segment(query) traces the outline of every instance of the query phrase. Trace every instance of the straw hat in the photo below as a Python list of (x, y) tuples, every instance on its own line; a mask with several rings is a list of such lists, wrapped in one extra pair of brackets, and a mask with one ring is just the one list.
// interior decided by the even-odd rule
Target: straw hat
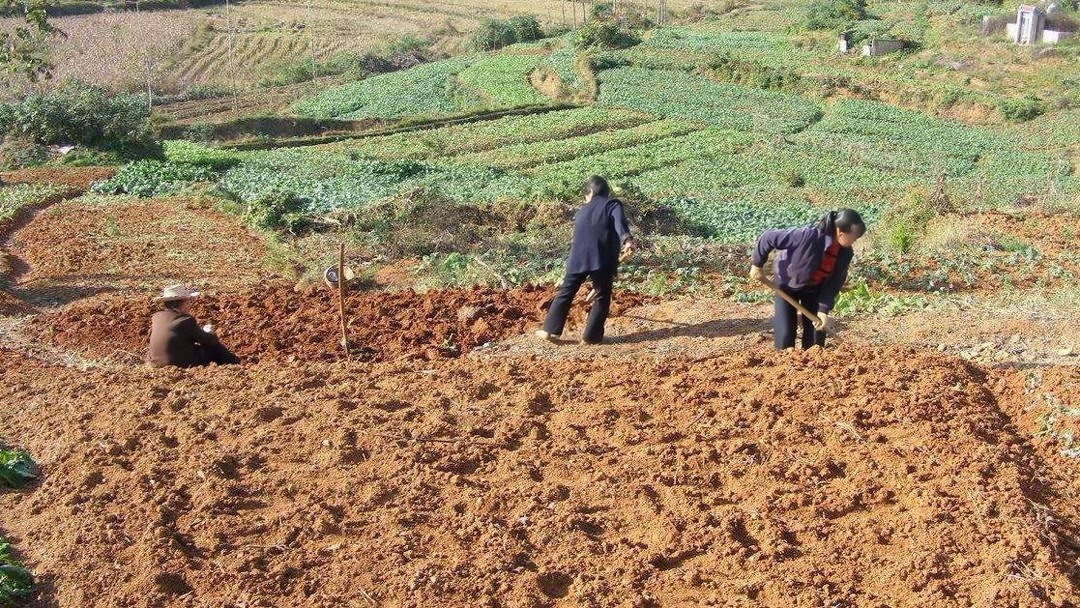
[(197, 298), (201, 292), (190, 289), (181, 284), (169, 286), (164, 288), (161, 295), (154, 298), (154, 302), (169, 302)]

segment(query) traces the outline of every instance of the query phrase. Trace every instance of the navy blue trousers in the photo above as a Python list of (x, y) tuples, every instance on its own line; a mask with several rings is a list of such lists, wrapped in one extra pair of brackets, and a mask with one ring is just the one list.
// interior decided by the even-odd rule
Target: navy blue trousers
[[(775, 349), (780, 350), (795, 347), (797, 328), (801, 318), (802, 334), (801, 345), (805, 350), (815, 345), (825, 347), (826, 332), (816, 330), (811, 321), (797, 311), (797, 309), (778, 295), (774, 295), (774, 329)], [(800, 291), (793, 291), (782, 288), (786, 294), (790, 295), (804, 307), (812, 312), (817, 312), (819, 303), (819, 289), (813, 288)]]
[(604, 336), (604, 325), (609, 314), (616, 269), (577, 273), (568, 273), (559, 288), (547, 314), (543, 329), (553, 335), (561, 335), (575, 296), (587, 278), (591, 279), (596, 295), (588, 316), (582, 338), (587, 343), (601, 343)]

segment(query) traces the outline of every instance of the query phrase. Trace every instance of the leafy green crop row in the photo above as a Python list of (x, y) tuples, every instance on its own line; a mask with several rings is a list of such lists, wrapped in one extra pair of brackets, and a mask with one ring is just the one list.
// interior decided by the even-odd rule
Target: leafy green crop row
[(474, 55), (449, 59), (422, 65), (403, 71), (373, 76), (360, 81), (337, 86), (296, 102), (291, 109), (301, 116), (319, 118), (365, 119), (370, 118), (393, 119), (420, 116), (444, 116), (482, 108), (502, 108), (545, 103), (549, 100), (530, 85), (529, 74), (544, 60), (544, 55), (505, 52), (493, 55)]
[(661, 120), (626, 129), (614, 130), (549, 141), (521, 143), (483, 152), (455, 157), (453, 161), (459, 163), (487, 165), (504, 169), (529, 167), (572, 159), (686, 134), (699, 129), (691, 123), (675, 120)]
[(24, 566), (13, 557), (11, 545), (0, 536), (0, 605), (6, 605), (28, 597), (34, 583), (34, 577)]
[(162, 143), (166, 159), (172, 162), (200, 166), (216, 170), (224, 170), (238, 163), (243, 157), (244, 153), (231, 150), (211, 147), (207, 145), (185, 140), (167, 140)]
[(703, 56), (728, 53), (746, 59), (750, 59), (776, 67), (790, 65), (793, 61), (804, 62), (809, 60), (810, 53), (791, 46), (786, 36), (770, 32), (735, 31), (713, 32), (703, 31), (686, 28), (673, 27), (660, 29), (650, 38), (642, 44), (643, 48), (693, 52)]
[(546, 63), (569, 89), (576, 91), (582, 89), (585, 84), (577, 68), (578, 56), (577, 50), (572, 42), (573, 32), (564, 37), (562, 45), (550, 54)]
[(192, 183), (200, 181), (212, 181), (217, 179), (218, 173), (208, 167), (187, 164), (152, 160), (140, 160), (123, 166), (112, 179), (94, 184), (92, 192), (111, 194), (130, 194), (143, 197), (158, 196), (175, 193)]
[[(803, 98), (714, 82), (699, 76), (679, 72), (622, 68), (603, 72), (601, 102), (614, 106), (613, 95), (619, 92), (637, 112), (609, 107), (595, 107), (518, 117), (328, 145), (306, 150), (281, 150), (251, 154), (225, 176), (222, 185), (247, 202), (272, 192), (291, 192), (303, 200), (312, 214), (340, 207), (355, 208), (414, 189), (423, 189), (450, 200), (476, 204), (503, 201), (570, 200), (585, 177), (596, 172), (675, 211), (696, 234), (727, 242), (741, 242), (765, 228), (807, 222), (827, 207), (854, 206), (874, 218), (914, 187), (932, 188), (940, 172), (945, 172), (949, 196), (981, 206), (1007, 205), (1026, 192), (1040, 193), (1050, 187), (1068, 197), (1079, 185), (1059, 151), (1041, 151), (1010, 128), (971, 127), (872, 102), (842, 101), (829, 107), (819, 121), (818, 106)], [(673, 118), (650, 121), (644, 111)]]
[(356, 82), (337, 86), (295, 103), (291, 108), (300, 116), (319, 118), (347, 118), (352, 119), (375, 118), (393, 119), (408, 116), (431, 116), (453, 114), (484, 105), (478, 94), (462, 86), (457, 75), (481, 59), (481, 56), (466, 56), (422, 65), (408, 70), (375, 76)]
[(604, 71), (599, 74), (600, 86), (599, 103), (604, 106), (624, 107), (649, 112), (660, 116), (699, 121), (723, 128), (762, 133), (792, 133), (806, 128), (820, 117), (822, 111), (810, 100), (798, 95), (760, 90), (727, 83), (717, 82), (701, 76), (674, 71), (630, 67)]
[[(0, 536), (0, 605), (5, 605), (26, 598), (29, 594), (34, 583), (34, 576), (13, 557), (11, 545)], [(4, 449), (0, 445), (0, 488), (22, 488), (32, 483), (37, 477), (37, 466), (26, 451)]]
[[(1070, 176), (1070, 166), (1061, 152), (1033, 150), (1023, 132), (962, 125), (874, 102), (844, 100), (834, 105), (819, 124), (796, 138), (805, 149), (807, 157), (816, 158), (828, 150), (842, 150), (849, 156), (851, 164), (879, 170), (877, 181), (930, 181), (941, 171), (969, 192), (984, 198), (978, 203), (1009, 204), (1020, 195), (1040, 193), (1051, 187), (1059, 188), (1063, 194), (1076, 191), (1076, 176)], [(875, 180), (873, 176), (866, 175), (863, 181)]]
[(743, 133), (713, 128), (709, 128), (676, 137), (669, 138), (551, 164), (541, 165), (528, 169), (526, 173), (548, 180), (582, 180), (588, 175), (597, 174), (612, 178), (634, 175), (650, 169), (669, 166), (693, 158), (712, 158), (734, 154), (743, 146), (752, 141), (752, 137)]
[(583, 108), (512, 117), (439, 129), (425, 130), (346, 142), (327, 146), (326, 150), (346, 150), (357, 156), (370, 156), (388, 160), (404, 158), (422, 159), (481, 152), (524, 143), (533, 143), (585, 135), (600, 131), (633, 127), (653, 120), (650, 116), (640, 113), (604, 108), (588, 107)]
[(479, 91), (492, 107), (510, 107), (548, 103), (550, 100), (534, 88), (529, 81), (529, 74), (538, 67), (544, 56), (536, 54), (529, 55), (501, 53), (477, 62), (463, 70), (458, 77), (461, 83)]

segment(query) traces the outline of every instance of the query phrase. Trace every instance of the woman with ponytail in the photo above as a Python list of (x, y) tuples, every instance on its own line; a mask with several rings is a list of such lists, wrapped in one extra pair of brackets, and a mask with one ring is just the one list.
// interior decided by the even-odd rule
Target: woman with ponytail
[[(816, 313), (819, 319), (818, 327), (809, 319), (802, 319), (802, 347), (823, 346), (830, 326), (829, 316), (839, 292), (846, 280), (853, 253), (852, 245), (865, 233), (866, 227), (860, 215), (852, 209), (846, 208), (827, 213), (814, 225), (791, 229), (769, 230), (760, 236), (753, 251), (750, 277), (758, 281), (765, 277), (763, 267), (770, 253), (775, 250), (780, 251), (775, 263), (776, 287), (794, 298), (805, 308)], [(774, 337), (777, 350), (794, 348), (799, 314), (794, 306), (776, 294), (775, 299)]]

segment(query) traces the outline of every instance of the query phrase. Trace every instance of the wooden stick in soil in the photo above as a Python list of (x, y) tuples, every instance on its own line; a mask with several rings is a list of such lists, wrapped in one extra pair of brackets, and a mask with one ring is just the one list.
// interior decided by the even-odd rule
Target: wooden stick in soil
[(344, 269), (345, 249), (345, 245), (342, 241), (339, 245), (338, 286), (338, 292), (339, 308), (342, 338), (342, 345), (344, 348), (347, 360), (351, 360), (351, 355), (347, 332), (347, 326), (345, 308), (345, 273)]

